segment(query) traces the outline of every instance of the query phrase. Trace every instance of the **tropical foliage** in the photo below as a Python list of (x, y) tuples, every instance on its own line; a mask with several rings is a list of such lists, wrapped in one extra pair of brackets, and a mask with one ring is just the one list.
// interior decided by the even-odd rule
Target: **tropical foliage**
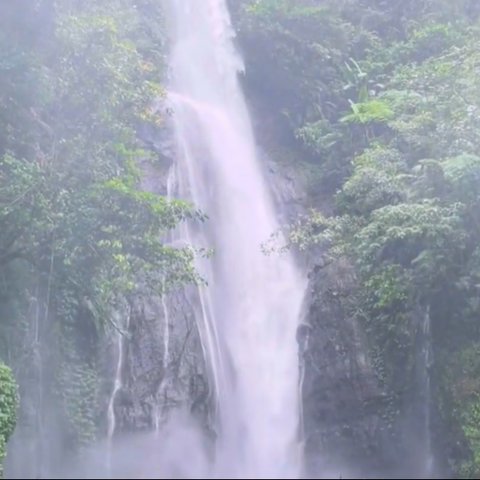
[[(172, 201), (142, 188), (142, 165), (155, 163), (156, 153), (139, 140), (139, 132), (147, 127), (154, 129), (162, 125), (163, 120), (153, 108), (154, 101), (164, 94), (159, 82), (163, 74), (163, 18), (161, 2), (146, 0), (70, 1), (20, 0), (0, 3), (0, 355), (27, 370), (26, 365), (36, 366), (42, 338), (56, 338), (57, 352), (49, 351), (48, 355), (56, 355), (58, 371), (49, 371), (51, 384), (60, 390), (67, 416), (76, 416), (77, 429), (72, 427), (74, 442), (82, 443), (86, 437), (85, 424), (92, 435), (91, 423), (96, 384), (88, 379), (95, 375), (95, 340), (114, 325), (115, 313), (139, 293), (158, 295), (165, 288), (198, 280), (192, 264), (194, 252), (190, 247), (172, 248), (164, 244), (167, 233), (183, 220), (202, 218), (191, 206), (181, 201)], [(72, 374), (72, 370), (85, 373), (85, 386)], [(89, 408), (75, 405), (87, 398), (93, 399)], [(7, 414), (0, 404), (0, 417)], [(85, 415), (79, 419), (79, 408)]]
[[(288, 246), (310, 251), (315, 263), (320, 257), (347, 258), (356, 268), (359, 283), (354, 313), (365, 325), (374, 352), (380, 351), (384, 368), (414, 348), (415, 312), (428, 307), (432, 313), (438, 401), (444, 405), (444, 421), (450, 425), (461, 425), (472, 454), (452, 461), (452, 469), (464, 475), (478, 475), (480, 471), (478, 440), (480, 432), (476, 424), (480, 391), (475, 380), (475, 362), (460, 359), (472, 359), (478, 344), (478, 305), (480, 224), (479, 87), (477, 76), (480, 63), (479, 9), (477, 2), (413, 1), (292, 1), (244, 0), (236, 3), (248, 63), (246, 83), (252, 94), (266, 101), (284, 128), (276, 141), (288, 143), (295, 152), (299, 168), (305, 159), (320, 173), (312, 190), (324, 195), (313, 197), (312, 212), (291, 225)], [(460, 386), (469, 381), (468, 393)]]

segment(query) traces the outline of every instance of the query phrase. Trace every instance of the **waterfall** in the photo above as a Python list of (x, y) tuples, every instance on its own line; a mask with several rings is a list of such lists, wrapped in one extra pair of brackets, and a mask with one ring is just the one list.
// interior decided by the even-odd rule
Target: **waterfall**
[(290, 256), (274, 257), (262, 254), (261, 245), (279, 226), (270, 196), (257, 157), (251, 122), (238, 79), (244, 65), (234, 46), (234, 34), (225, 0), (169, 0), (172, 36), (170, 96), (177, 147), (178, 196), (191, 201), (208, 215), (208, 221), (200, 226), (189, 225), (177, 233), (183, 241), (214, 249), (213, 259), (199, 261), (197, 266), (208, 285), (198, 287), (196, 317), (215, 401), (217, 438), (212, 476), (259, 478), (297, 478), (301, 469), (298, 445), (299, 409), (298, 386), (299, 379), (296, 334), (305, 282)]
[[(157, 391), (156, 405), (154, 407), (154, 425), (155, 433), (158, 435), (160, 431), (160, 426), (162, 419), (163, 411), (165, 410), (166, 392), (169, 376), (170, 340), (170, 315), (167, 300), (165, 279), (163, 279), (162, 284), (161, 303), (163, 318), (163, 329), (162, 333), (163, 343), (163, 356), (162, 360), (163, 376)], [(175, 177), (175, 169), (173, 165), (169, 170), (167, 178), (167, 199), (171, 200)]]
[[(113, 474), (112, 455), (113, 439), (116, 428), (115, 401), (118, 393), (122, 387), (122, 375), (124, 360), (124, 350), (125, 336), (128, 332), (130, 317), (130, 312), (127, 312), (124, 323), (125, 324), (121, 327), (119, 322), (117, 322), (116, 341), (117, 358), (115, 372), (113, 387), (109, 400), (107, 410), (107, 471), (111, 479)], [(123, 326), (124, 331), (120, 330)]]
[(43, 478), (45, 467), (44, 451), (42, 439), (44, 435), (44, 422), (43, 418), (44, 412), (44, 376), (43, 372), (44, 368), (44, 361), (42, 353), (41, 333), (42, 327), (41, 310), (39, 298), (39, 286), (38, 281), (35, 290), (35, 295), (32, 302), (34, 306), (33, 318), (34, 342), (35, 369), (36, 373), (35, 378), (35, 387), (36, 393), (35, 398), (36, 402), (35, 417), (35, 441), (36, 445), (35, 450), (35, 471), (39, 478)]
[(422, 346), (423, 376), (424, 412), (424, 427), (425, 449), (425, 459), (424, 472), (427, 477), (433, 476), (434, 466), (434, 458), (432, 446), (431, 417), (431, 406), (432, 402), (431, 393), (431, 369), (433, 365), (433, 356), (431, 332), (431, 324), (430, 305), (427, 305), (425, 309), (422, 328), (423, 339)]
[(163, 280), (162, 289), (161, 301), (163, 317), (163, 330), (162, 334), (163, 340), (163, 356), (162, 360), (163, 376), (158, 389), (157, 396), (157, 403), (154, 409), (154, 428), (157, 436), (160, 430), (160, 426), (162, 419), (162, 410), (164, 410), (165, 396), (167, 385), (169, 372), (168, 371), (170, 337), (170, 318), (165, 291), (165, 283)]
[(298, 387), (298, 392), (300, 409), (299, 414), (299, 436), (301, 444), (303, 445), (305, 438), (304, 419), (304, 415), (302, 402), (304, 381), (305, 377), (305, 356), (309, 346), (311, 328), (309, 324), (303, 323), (298, 327), (296, 336), (299, 350), (299, 371), (300, 377)]

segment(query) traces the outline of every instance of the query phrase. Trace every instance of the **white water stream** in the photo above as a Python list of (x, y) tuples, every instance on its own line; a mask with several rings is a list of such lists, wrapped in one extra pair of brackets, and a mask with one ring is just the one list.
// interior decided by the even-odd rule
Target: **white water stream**
[(117, 315), (116, 324), (117, 331), (115, 333), (117, 359), (116, 363), (113, 387), (109, 400), (107, 410), (107, 454), (106, 459), (107, 463), (106, 467), (109, 478), (112, 478), (113, 472), (112, 452), (114, 436), (116, 431), (115, 401), (118, 393), (123, 386), (122, 381), (122, 373), (124, 365), (125, 350), (125, 337), (128, 331), (130, 320), (130, 309), (125, 317), (124, 324), (121, 323), (121, 315)]
[(422, 352), (423, 368), (424, 368), (423, 375), (424, 412), (424, 425), (425, 447), (425, 458), (424, 473), (427, 478), (431, 478), (434, 473), (434, 456), (432, 446), (431, 415), (432, 394), (431, 391), (431, 371), (434, 361), (433, 356), (432, 341), (431, 324), (430, 305), (426, 306), (422, 328), (423, 338)]
[(279, 226), (269, 193), (257, 157), (251, 122), (238, 79), (244, 64), (234, 48), (234, 34), (225, 0), (169, 0), (173, 43), (170, 65), (172, 74), (170, 88), (178, 150), (177, 171), (180, 197), (192, 200), (210, 219), (201, 226), (182, 230), (183, 239), (196, 245), (211, 246), (215, 251), (214, 258), (197, 265), (209, 285), (200, 289), (200, 305), (197, 316), (204, 354), (209, 367), (216, 398), (217, 442), (212, 476), (260, 478), (291, 478), (300, 475), (301, 459), (298, 438), (299, 416), (297, 346), (295, 336), (305, 284), (304, 279), (289, 256), (265, 256), (260, 247)]

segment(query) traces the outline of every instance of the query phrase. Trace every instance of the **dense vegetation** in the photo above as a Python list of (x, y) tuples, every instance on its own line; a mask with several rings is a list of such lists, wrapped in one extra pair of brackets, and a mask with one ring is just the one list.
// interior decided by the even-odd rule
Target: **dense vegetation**
[[(290, 163), (307, 177), (312, 210), (292, 226), (289, 246), (310, 252), (312, 258), (347, 259), (355, 267), (358, 283), (352, 310), (365, 327), (382, 382), (400, 391), (408, 380), (399, 387), (394, 362), (408, 364), (415, 340), (416, 311), (431, 315), (435, 355), (434, 377), (436, 402), (450, 442), (465, 445), (460, 454), (452, 455), (450, 467), (458, 476), (480, 476), (480, 101), (480, 2), (471, 0), (230, 0), (247, 66), (244, 82), (250, 98), (271, 121), (261, 134), (275, 160)], [(105, 330), (123, 327), (113, 322), (140, 291), (155, 294), (167, 285), (196, 281), (191, 248), (173, 249), (162, 242), (166, 232), (187, 218), (202, 218), (191, 206), (142, 190), (142, 165), (156, 161), (152, 148), (138, 140), (144, 128), (161, 129), (163, 120), (152, 107), (154, 98), (161, 96), (165, 48), (162, 2), (155, 0), (18, 0), (0, 2), (0, 359), (14, 367), (16, 374), (35, 382), (39, 374), (37, 358), (56, 359), (48, 380), (58, 394), (70, 432), (68, 442), (75, 449), (98, 435), (98, 369), (94, 353)], [(15, 418), (16, 390), (8, 369), (0, 364), (0, 461)], [(54, 337), (56, 349), (42, 352), (41, 341)]]
[[(256, 1), (236, 2), (242, 40), (248, 61), (246, 84), (253, 96), (257, 96), (277, 118), (282, 133), (274, 139), (273, 154), (285, 156), (310, 175), (314, 210), (291, 227), (291, 246), (322, 252), (322, 256), (347, 258), (356, 268), (359, 286), (352, 312), (365, 326), (382, 383), (398, 384), (398, 363), (407, 366), (414, 347), (417, 311), (431, 314), (436, 361), (434, 372), (436, 396), (443, 420), (460, 443), (466, 440), (470, 454), (452, 461), (452, 471), (465, 476), (480, 475), (479, 373), (480, 333), (479, 329), (480, 229), (480, 136), (480, 94), (477, 76), (480, 66), (479, 3), (472, 1), (307, 1)], [(397, 391), (408, 387), (406, 378)], [(275, 152), (282, 143), (284, 153)]]
[[(94, 353), (102, 332), (123, 326), (114, 324), (113, 318), (125, 316), (126, 307), (139, 290), (158, 293), (160, 289), (179, 282), (195, 281), (191, 250), (166, 247), (162, 242), (166, 232), (185, 219), (199, 216), (189, 205), (179, 201), (168, 202), (164, 197), (142, 190), (139, 164), (156, 160), (148, 147), (138, 141), (138, 132), (147, 125), (157, 129), (163, 119), (153, 110), (153, 101), (162, 94), (163, 28), (160, 2), (145, 0), (78, 1), (18, 0), (0, 4), (0, 358), (14, 365), (17, 373), (34, 384), (41, 374), (42, 362), (57, 367), (48, 369), (49, 382), (57, 391), (71, 427), (71, 441), (74, 446), (89, 440), (96, 434), (95, 404), (98, 387)], [(0, 418), (14, 413), (10, 400), (0, 404)], [(6, 428), (0, 425), (0, 448), (11, 431), (9, 422)], [(0, 398), (9, 393), (4, 379), (0, 385)]]
[(2, 466), (6, 451), (6, 445), (9, 438), (13, 432), (16, 422), (16, 412), (18, 399), (17, 394), (17, 387), (11, 371), (7, 366), (0, 364), (0, 477), (3, 477), (3, 470)]

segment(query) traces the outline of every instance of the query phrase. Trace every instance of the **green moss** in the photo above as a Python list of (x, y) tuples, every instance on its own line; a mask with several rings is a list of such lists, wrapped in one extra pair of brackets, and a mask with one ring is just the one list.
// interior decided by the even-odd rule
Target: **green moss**
[(82, 447), (87, 445), (95, 439), (97, 431), (96, 422), (98, 390), (98, 376), (96, 371), (87, 365), (72, 365), (64, 364), (60, 370), (60, 388), (63, 407), (68, 426), (69, 433), (76, 447)]

